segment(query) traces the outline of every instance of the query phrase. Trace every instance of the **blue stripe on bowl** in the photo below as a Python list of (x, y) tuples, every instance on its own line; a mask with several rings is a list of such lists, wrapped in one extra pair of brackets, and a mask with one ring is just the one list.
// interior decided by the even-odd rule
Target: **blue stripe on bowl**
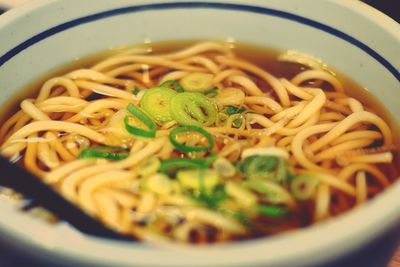
[(211, 9), (234, 10), (273, 16), (297, 22), (320, 30), (335, 36), (357, 47), (365, 52), (376, 60), (381, 64), (400, 82), (400, 73), (392, 64), (370, 47), (353, 37), (343, 32), (325, 24), (300, 16), (291, 13), (268, 8), (238, 4), (202, 2), (180, 2), (178, 3), (167, 3), (132, 6), (125, 7), (102, 12), (72, 20), (48, 29), (26, 40), (4, 54), (0, 58), (0, 66), (1, 66), (19, 53), (32, 45), (60, 32), (74, 27), (83, 24), (106, 18), (123, 14), (155, 10), (180, 9), (197, 9), (202, 8)]

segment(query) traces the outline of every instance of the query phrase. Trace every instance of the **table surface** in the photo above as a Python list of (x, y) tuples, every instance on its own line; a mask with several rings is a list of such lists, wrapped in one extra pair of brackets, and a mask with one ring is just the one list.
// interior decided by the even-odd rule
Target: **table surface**
[[(0, 243), (0, 267), (14, 267), (25, 266), (36, 267), (34, 266), (46, 267), (39, 263), (36, 263), (29, 258), (29, 264), (25, 259), (18, 257), (13, 256), (7, 249), (5, 245)], [(364, 0), (364, 2), (373, 6), (394, 19), (395, 20), (400, 23), (400, 8), (398, 7), (399, 1), (397, 0)], [(395, 252), (392, 258), (387, 267), (400, 267), (400, 246)], [(2, 13), (0, 9), (0, 14)]]

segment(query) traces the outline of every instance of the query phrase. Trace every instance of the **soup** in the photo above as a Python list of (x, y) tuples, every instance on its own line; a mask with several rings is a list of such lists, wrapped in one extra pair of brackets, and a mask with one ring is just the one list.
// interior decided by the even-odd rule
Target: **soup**
[(36, 175), (82, 209), (118, 232), (143, 240), (166, 240), (190, 243), (212, 243), (263, 237), (308, 226), (334, 217), (363, 204), (389, 186), (398, 177), (393, 162), (395, 148), (391, 129), (370, 97), (353, 97), (367, 94), (340, 77), (319, 59), (294, 51), (279, 53), (248, 45), (206, 41), (143, 45), (111, 53), (94, 62), (84, 64), (47, 80), (36, 89), (35, 97), (23, 99), (19, 104), (20, 108), (6, 119), (0, 131), (1, 153)]

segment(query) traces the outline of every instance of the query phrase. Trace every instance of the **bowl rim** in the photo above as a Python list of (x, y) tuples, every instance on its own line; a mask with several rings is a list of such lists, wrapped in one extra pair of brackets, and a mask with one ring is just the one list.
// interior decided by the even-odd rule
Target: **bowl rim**
[[(122, 7), (110, 9), (105, 11), (88, 15), (64, 22), (41, 32), (18, 44), (4, 54), (0, 56), (0, 67), (19, 53), (33, 45), (43, 40), (56, 34), (77, 26), (106, 18), (128, 13), (138, 13), (149, 10), (154, 11), (181, 8), (206, 8), (247, 12), (258, 14), (274, 16), (298, 22), (305, 25), (318, 29), (341, 39), (353, 45), (367, 53), (381, 64), (388, 70), (400, 81), (400, 72), (394, 65), (370, 47), (351, 35), (328, 25), (306, 17), (289, 12), (281, 11), (273, 8), (269, 8), (261, 6), (244, 4), (239, 0), (216, 0), (194, 1), (180, 0), (173, 2), (166, 0), (161, 0), (143, 4), (138, 3), (135, 5), (130, 5)], [(400, 41), (400, 36), (395, 32), (399, 25), (388, 16), (362, 2), (363, 7), (371, 11), (365, 13), (370, 20), (373, 19), (380, 28), (392, 33), (395, 38)], [(354, 2), (343, 2), (341, 5), (356, 13), (364, 15), (359, 8), (355, 8), (349, 4)], [(329, 0), (326, 2), (332, 2), (339, 5), (344, 0)], [(39, 6), (41, 1), (44, 5), (51, 2), (47, 0), (36, 0)], [(382, 22), (382, 18), (388, 19), (392, 23)], [(377, 16), (381, 16), (379, 20), (375, 20)], [(13, 18), (18, 19), (18, 14)], [(26, 7), (30, 8), (30, 2)], [(2, 21), (0, 16), (0, 28)], [(16, 11), (24, 8), (17, 8)], [(10, 17), (9, 21), (13, 20)], [(352, 9), (347, 7), (353, 7)]]
[[(287, 253), (286, 257), (294, 258), (312, 263), (316, 263), (331, 259), (351, 248), (370, 241), (381, 233), (386, 228), (398, 221), (400, 215), (394, 215), (396, 210), (400, 210), (400, 204), (393, 205), (383, 211), (386, 216), (373, 220), (369, 220), (376, 210), (395, 199), (395, 193), (400, 191), (400, 184), (397, 182), (382, 195), (378, 196), (363, 208), (343, 215), (338, 219), (291, 233), (289, 237), (285, 234), (268, 238), (270, 247), (285, 244), (285, 240), (295, 240), (299, 246), (294, 251)], [(218, 257), (232, 253), (259, 251), (265, 250), (265, 240), (251, 240), (243, 243), (247, 248), (237, 244), (215, 245), (207, 247), (191, 247), (176, 245), (167, 248), (162, 245), (158, 247), (152, 246), (139, 248), (138, 252), (144, 253), (148, 257), (156, 257), (160, 255), (154, 253), (167, 251), (169, 255), (162, 253), (163, 257), (170, 259), (170, 263), (186, 265), (191, 263), (174, 262), (174, 257), (183, 250), (191, 256), (201, 259), (207, 253), (206, 263), (212, 259), (221, 264), (228, 264), (232, 266), (239, 264), (260, 264), (265, 258), (264, 253), (259, 253), (258, 258), (242, 262), (221, 261)], [(15, 237), (20, 243), (49, 255), (68, 258), (73, 261), (78, 255), (82, 261), (93, 263), (100, 263), (93, 256), (93, 251), (89, 247), (97, 247), (104, 251), (108, 248), (117, 247), (127, 252), (132, 250), (135, 246), (115, 241), (82, 236), (79, 244), (66, 248), (63, 240), (49, 247), (44, 244), (38, 245), (37, 236), (27, 236), (22, 232), (16, 231), (0, 222), (3, 228), (8, 231), (7, 235)], [(359, 1), (337, 0), (328, 0), (327, 2), (336, 3), (339, 7), (351, 10), (356, 13), (367, 18), (397, 40), (400, 44), (400, 27), (396, 22), (378, 11)], [(7, 12), (0, 17), (0, 30), (8, 24), (34, 10), (55, 2), (61, 2), (61, 0), (38, 0), (26, 4), (14, 10)], [(345, 229), (345, 224), (361, 222), (363, 217), (365, 224), (356, 230)], [(354, 238), (367, 229), (375, 229), (377, 223), (383, 226), (376, 231), (371, 231), (371, 235)], [(311, 239), (319, 241), (306, 250), (300, 246)], [(131, 261), (116, 261), (104, 255), (100, 259), (123, 264), (129, 263)], [(212, 0), (207, 2), (242, 3), (245, 1)], [(327, 232), (336, 233), (328, 240), (320, 236), (320, 235)], [(327, 248), (336, 247), (334, 251), (326, 252)], [(309, 259), (311, 250), (315, 259)], [(253, 2), (246, 2), (246, 5), (253, 4)], [(139, 0), (138, 2), (131, 5), (140, 5)], [(157, 2), (171, 2), (169, 1), (153, 1)], [(57, 235), (57, 229), (52, 233)], [(177, 3), (186, 1), (178, 0)], [(147, 263), (144, 258), (143, 263)], [(335, 230), (340, 229), (338, 233)], [(285, 260), (281, 258), (277, 260)]]

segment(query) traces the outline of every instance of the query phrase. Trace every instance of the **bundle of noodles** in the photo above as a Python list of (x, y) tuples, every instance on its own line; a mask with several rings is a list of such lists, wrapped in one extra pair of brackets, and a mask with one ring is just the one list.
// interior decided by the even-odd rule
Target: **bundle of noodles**
[(223, 43), (202, 42), (175, 52), (160, 54), (149, 53), (142, 49), (131, 49), (105, 59), (89, 68), (78, 69), (45, 82), (35, 99), (25, 99), (20, 104), (20, 109), (4, 123), (0, 133), (1, 154), (19, 163), (87, 212), (118, 231), (145, 240), (171, 240), (194, 243), (208, 243), (259, 237), (306, 226), (332, 217), (363, 203), (387, 187), (392, 182), (379, 167), (392, 162), (393, 139), (388, 124), (359, 101), (347, 95), (342, 85), (333, 72), (316, 59), (296, 52), (281, 55), (280, 60), (304, 66), (295, 76), (288, 78), (277, 78), (262, 68), (239, 57)]

